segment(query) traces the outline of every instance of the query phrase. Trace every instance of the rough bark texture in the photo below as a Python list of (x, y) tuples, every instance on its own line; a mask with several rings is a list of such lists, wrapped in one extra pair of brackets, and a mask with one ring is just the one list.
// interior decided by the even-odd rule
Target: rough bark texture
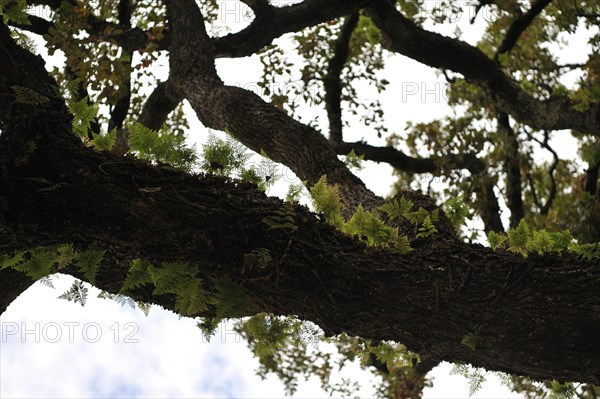
[[(242, 287), (258, 309), (282, 315), (293, 315), (316, 322), (328, 334), (346, 333), (375, 339), (400, 341), (432, 361), (465, 361), (485, 368), (529, 375), (534, 378), (600, 383), (600, 322), (599, 269), (596, 262), (587, 262), (573, 256), (533, 255), (525, 259), (515, 254), (460, 242), (447, 233), (413, 243), (416, 251), (403, 255), (366, 247), (322, 222), (303, 207), (294, 208), (295, 230), (270, 230), (263, 220), (282, 207), (281, 201), (267, 197), (250, 185), (204, 176), (192, 176), (127, 158), (96, 152), (82, 146), (73, 135), (64, 102), (56, 96), (56, 86), (43, 69), (43, 61), (15, 45), (4, 25), (0, 25), (0, 233), (0, 253), (59, 243), (73, 243), (77, 249), (98, 248), (107, 250), (95, 285), (110, 292), (119, 292), (131, 258), (144, 258), (156, 264), (179, 261), (200, 265), (200, 275), (210, 292), (212, 279), (226, 275)], [(215, 74), (211, 48), (193, 1), (172, 0), (168, 8), (174, 26), (170, 73), (205, 125), (229, 129), (256, 149), (264, 148), (275, 160), (282, 161), (311, 182), (325, 173), (341, 186), (348, 210), (356, 202), (381, 202), (344, 168), (322, 136), (244, 90), (224, 86)], [(274, 258), (265, 270), (243, 272), (244, 255), (259, 247), (269, 249)], [(48, 98), (42, 106), (16, 103), (12, 86), (25, 85)], [(150, 288), (138, 291), (137, 298), (173, 308), (172, 296), (150, 296)], [(0, 309), (6, 308), (17, 288), (0, 291)], [(267, 129), (272, 134), (269, 141), (260, 132)], [(26, 280), (18, 278), (17, 285), (27, 286)], [(5, 279), (5, 269), (0, 288), (6, 288)], [(198, 45), (190, 52), (190, 40)], [(306, 150), (310, 140), (314, 154)]]

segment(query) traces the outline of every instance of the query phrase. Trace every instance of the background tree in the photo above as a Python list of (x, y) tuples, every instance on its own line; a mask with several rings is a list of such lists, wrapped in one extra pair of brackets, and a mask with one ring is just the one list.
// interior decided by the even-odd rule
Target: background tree
[[(495, 12), (477, 46), (423, 29), (422, 2), (309, 0), (282, 8), (265, 1), (244, 1), (254, 19), (237, 33), (206, 32), (203, 23), (215, 23), (218, 5), (215, 1), (120, 2), (2, 1), (0, 81), (0, 241), (3, 309), (34, 280), (58, 271), (73, 275), (108, 292), (158, 304), (185, 316), (202, 317), (207, 332), (221, 319), (257, 315), (240, 325), (268, 370), (289, 378), (291, 371), (281, 368), (281, 343), (294, 341), (303, 325), (285, 315), (316, 323), (329, 338), (343, 333), (363, 338), (349, 344), (341, 337), (337, 342), (348, 357), (359, 356), (387, 377), (387, 396), (419, 397), (428, 371), (443, 359), (550, 381), (552, 392), (569, 391), (565, 381), (580, 381), (579, 395), (597, 395), (599, 353), (600, 313), (597, 264), (600, 206), (598, 183), (600, 129), (598, 31), (600, 3), (483, 1), (474, 8), (473, 19), (487, 10)], [(368, 82), (380, 93), (388, 83), (378, 77), (388, 53), (398, 53), (440, 70), (448, 80), (447, 97), (456, 111), (452, 116), (389, 133), (379, 101), (360, 102), (357, 82)], [(248, 167), (239, 146), (216, 140), (206, 145), (201, 167), (212, 175), (194, 175), (197, 157), (184, 141), (183, 99), (187, 100), (204, 126), (228, 132), (245, 146), (291, 168), (310, 190), (318, 217), (296, 203), (293, 194), (286, 204), (262, 194), (270, 175)], [(258, 53), (263, 64), (266, 101), (247, 90), (223, 84), (215, 69), (215, 59), (242, 57)], [(350, 163), (363, 159), (388, 163), (399, 172), (396, 191), (387, 202), (367, 189), (338, 156)], [(590, 53), (584, 63), (560, 64), (552, 52), (562, 32), (587, 31)], [(287, 91), (270, 90), (270, 82), (298, 79), (298, 90), (306, 102), (326, 109), (328, 124), (305, 121)], [(41, 59), (23, 49), (32, 46), (23, 31), (44, 35), (49, 52), (64, 51), (67, 64), (48, 75)], [(560, 134), (577, 140), (583, 164), (559, 159), (551, 140)], [(363, 123), (373, 136), (386, 137), (388, 147), (343, 140), (349, 123)], [(470, 242), (484, 238), (479, 230), (460, 228), (465, 216), (480, 218), (493, 250)], [(152, 64), (165, 50), (169, 56), (169, 79), (159, 83), (152, 75)], [(449, 2), (435, 17), (439, 23), (467, 10)], [(288, 32), (296, 50), (292, 57), (272, 40)], [(53, 12), (46, 18), (25, 15), (26, 5), (43, 5)], [(546, 388), (515, 378), (514, 387), (527, 393)], [(64, 297), (80, 301), (84, 292), (79, 282)], [(441, 177), (443, 186), (423, 185), (422, 175)], [(505, 205), (510, 213), (507, 237), (500, 212)], [(539, 148), (552, 155), (548, 164), (536, 161)], [(142, 88), (155, 87), (149, 96)], [(233, 173), (242, 180), (226, 179)]]

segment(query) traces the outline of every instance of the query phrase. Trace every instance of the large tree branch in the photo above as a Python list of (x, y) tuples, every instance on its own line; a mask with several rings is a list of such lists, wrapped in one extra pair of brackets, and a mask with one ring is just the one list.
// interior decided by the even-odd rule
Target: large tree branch
[[(263, 220), (281, 210), (281, 200), (266, 197), (251, 185), (186, 174), (83, 147), (71, 132), (70, 119), (62, 100), (56, 97), (56, 86), (45, 72), (42, 61), (16, 46), (5, 27), (0, 25), (0, 126), (0, 203), (0, 219), (13, 235), (0, 235), (0, 248), (3, 252), (68, 242), (77, 249), (98, 248), (107, 250), (95, 284), (112, 293), (119, 293), (131, 259), (144, 258), (161, 267), (176, 261), (200, 266), (198, 272), (207, 294), (215, 293), (214, 280), (225, 277), (241, 287), (257, 309), (281, 315), (293, 314), (318, 324), (329, 334), (346, 333), (375, 339), (400, 341), (432, 361), (466, 361), (478, 366), (522, 374), (541, 379), (575, 380), (599, 384), (600, 342), (589, 338), (600, 334), (600, 306), (596, 283), (600, 276), (597, 265), (568, 255), (523, 256), (451, 240), (429, 241), (406, 256), (366, 247), (319, 221), (305, 207), (293, 206), (294, 230), (271, 229)], [(259, 247), (271, 251), (273, 259), (264, 270), (243, 271), (244, 256)], [(17, 102), (12, 86), (25, 83), (49, 99), (44, 104), (35, 106)], [(167, 295), (153, 295), (151, 286), (145, 286), (131, 295), (173, 309), (174, 297)], [(83, 278), (76, 270), (68, 268), (64, 271)]]
[(476, 184), (478, 184), (475, 190), (476, 200), (475, 207), (481, 217), (484, 224), (484, 231), (487, 235), (491, 232), (501, 233), (505, 231), (500, 216), (500, 207), (494, 189), (496, 181), (490, 178), (486, 173), (482, 173), (480, 177), (481, 181)]
[(505, 154), (504, 164), (506, 175), (506, 188), (507, 206), (511, 212), (510, 219), (510, 228), (516, 228), (520, 221), (525, 215), (525, 210), (523, 202), (522, 193), (521, 163), (520, 158), (519, 143), (515, 133), (510, 124), (509, 118), (506, 113), (500, 112), (497, 118), (498, 131), (501, 135), (506, 149)]
[(529, 10), (524, 14), (519, 15), (511, 24), (506, 33), (505, 36), (497, 50), (495, 56), (496, 61), (500, 54), (510, 52), (517, 42), (522, 33), (526, 30), (536, 17), (542, 12), (544, 8), (552, 2), (552, 0), (535, 0), (532, 4)]
[(258, 13), (250, 25), (242, 31), (213, 40), (216, 57), (237, 57), (250, 56), (265, 46), (271, 43), (273, 39), (289, 32), (293, 32), (356, 12), (366, 0), (304, 0), (303, 2), (284, 7), (276, 7), (270, 6)]
[[(365, 0), (329, 0), (325, 2), (318, 0), (306, 0), (300, 3), (284, 7), (276, 7), (266, 4), (259, 6), (262, 2), (248, 2), (255, 13), (255, 18), (248, 27), (239, 32), (212, 39), (216, 58), (229, 57), (244, 57), (252, 55), (271, 42), (286, 33), (293, 32), (356, 12), (365, 2)], [(90, 26), (88, 33), (96, 37), (112, 41), (121, 46), (127, 51), (134, 51), (146, 47), (151, 37), (150, 33), (136, 27), (129, 28), (91, 16), (87, 19)], [(52, 22), (31, 16), (32, 25), (18, 25), (19, 28), (39, 34), (47, 34)], [(168, 49), (170, 44), (170, 31), (166, 30), (162, 39), (157, 42), (160, 49)], [(58, 4), (61, 2), (52, 2)]]
[(461, 155), (450, 154), (446, 156), (434, 158), (419, 158), (410, 156), (390, 146), (382, 147), (373, 146), (363, 142), (343, 142), (332, 145), (339, 155), (348, 155), (353, 149), (358, 156), (364, 155), (364, 159), (380, 163), (385, 162), (397, 169), (413, 173), (430, 173), (436, 175), (440, 175), (443, 170), (458, 169), (463, 169), (468, 170), (473, 174), (481, 173), (485, 168), (485, 163), (472, 154), (468, 153)]
[(585, 134), (600, 135), (600, 103), (591, 104), (588, 110), (580, 112), (573, 108), (573, 103), (567, 98), (551, 98), (547, 100), (539, 100), (523, 91), (515, 81), (504, 73), (499, 65), (478, 49), (465, 42), (422, 29), (398, 12), (391, 3), (383, 1), (372, 1), (367, 8), (370, 15), (385, 37), (390, 49), (432, 67), (454, 71), (463, 75), (465, 79), (484, 88), (498, 108), (514, 117), (518, 121), (540, 130), (573, 129)]
[[(225, 86), (216, 73), (212, 46), (204, 29), (197, 21), (203, 18), (193, 2), (182, 0), (168, 2), (168, 8), (173, 32), (170, 53), (170, 78), (182, 91), (205, 126), (220, 130), (227, 130), (248, 147), (258, 152), (265, 151), (271, 159), (287, 166), (310, 185), (316, 183), (325, 174), (329, 182), (338, 186), (342, 205), (342, 212), (345, 217), (350, 217), (361, 203), (366, 209), (372, 209), (381, 204), (382, 199), (374, 195), (339, 159), (323, 135), (314, 129), (295, 120), (271, 104), (265, 102), (255, 94), (237, 87)], [(404, 192), (405, 196), (413, 201), (416, 206), (431, 210), (437, 207), (432, 199), (413, 192)], [(438, 230), (443, 237), (455, 237), (454, 229), (442, 212)]]
[(154, 130), (159, 130), (166, 121), (168, 116), (177, 106), (184, 99), (183, 94), (170, 79), (163, 82), (159, 82), (151, 94), (146, 100), (142, 109), (142, 112), (138, 121), (142, 124)]
[(328, 116), (329, 124), (329, 140), (334, 144), (343, 142), (343, 129), (341, 103), (342, 86), (341, 79), (341, 73), (349, 55), (349, 43), (353, 32), (358, 22), (359, 18), (358, 14), (354, 13), (345, 20), (340, 31), (339, 36), (335, 42), (333, 52), (333, 56), (329, 61), (326, 74), (323, 78), (323, 82), (325, 93), (325, 104)]

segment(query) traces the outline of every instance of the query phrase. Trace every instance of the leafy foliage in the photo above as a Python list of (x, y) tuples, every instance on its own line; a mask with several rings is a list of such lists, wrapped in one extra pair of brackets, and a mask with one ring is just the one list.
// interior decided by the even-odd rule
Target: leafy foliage
[(35, 280), (44, 278), (73, 264), (83, 275), (86, 280), (93, 284), (101, 261), (102, 261), (105, 251), (103, 250), (97, 250), (75, 251), (72, 244), (63, 244), (54, 246), (38, 247), (27, 251), (19, 252), (11, 256), (0, 254), (0, 270), (7, 268), (12, 268), (25, 274)]
[(329, 186), (327, 183), (327, 178), (325, 175), (320, 178), (316, 184), (309, 188), (312, 198), (313, 205), (318, 213), (322, 214), (327, 222), (339, 228), (343, 225), (343, 219), (341, 215), (341, 205), (339, 197), (339, 189), (335, 186)]
[(26, 0), (0, 0), (0, 19), (6, 24), (12, 22), (16, 24), (25, 25), (30, 25), (31, 23), (28, 19), (26, 11), (27, 5)]
[(398, 236), (398, 229), (388, 226), (377, 216), (373, 212), (365, 211), (360, 204), (355, 213), (347, 223), (343, 225), (342, 231), (350, 235), (355, 236), (364, 237), (369, 245), (380, 246), (394, 241)]
[(260, 270), (265, 269), (272, 260), (271, 251), (265, 248), (258, 248), (245, 255), (244, 256), (243, 270), (245, 271)]
[(288, 230), (292, 232), (297, 229), (295, 218), (295, 212), (294, 207), (292, 202), (288, 202), (279, 208), (278, 208), (275, 214), (268, 216), (263, 219), (263, 223), (267, 225), (270, 230), (277, 229), (281, 229)]
[(139, 157), (161, 164), (168, 164), (174, 167), (186, 170), (191, 170), (196, 162), (196, 156), (195, 149), (187, 146), (185, 142), (185, 136), (172, 131), (165, 126), (159, 131), (155, 131), (136, 122), (132, 122), (128, 126), (130, 150), (138, 154)]
[(18, 103), (34, 105), (40, 106), (48, 102), (49, 98), (29, 88), (15, 85), (12, 88), (15, 94), (15, 101)]
[(464, 200), (461, 196), (450, 198), (444, 205), (444, 210), (451, 222), (455, 227), (458, 230), (464, 225), (465, 219), (469, 217), (470, 211), (468, 205), (464, 201)]
[(80, 280), (75, 280), (69, 290), (68, 290), (57, 298), (64, 299), (68, 301), (71, 301), (75, 303), (79, 303), (81, 306), (85, 306), (87, 300), (88, 294), (89, 289), (86, 287), (84, 282)]
[(520, 253), (521, 255), (526, 256), (531, 252), (536, 252), (540, 254), (551, 252), (561, 253), (567, 250), (578, 255), (587, 260), (591, 260), (600, 258), (600, 243), (580, 244), (575, 243), (570, 231), (556, 232), (548, 232), (544, 229), (540, 230), (531, 230), (527, 222), (523, 219), (515, 229), (509, 230), (507, 235), (499, 234), (491, 231), (488, 235), (488, 241), (492, 249), (506, 248), (511, 251)]
[(72, 98), (67, 98), (67, 105), (73, 116), (73, 124), (72, 126), (73, 130), (79, 137), (83, 138), (87, 137), (91, 129), (92, 123), (96, 122), (99, 108), (98, 105), (91, 104), (87, 96), (79, 100)]

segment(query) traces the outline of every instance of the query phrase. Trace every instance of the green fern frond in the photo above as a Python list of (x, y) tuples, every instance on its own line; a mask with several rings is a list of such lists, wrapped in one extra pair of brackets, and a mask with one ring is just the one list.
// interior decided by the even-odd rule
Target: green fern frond
[(149, 271), (151, 264), (148, 263), (139, 259), (134, 259), (131, 263), (127, 276), (124, 281), (123, 285), (120, 292), (125, 293), (146, 284), (152, 284), (153, 281)]
[(404, 217), (410, 212), (414, 205), (413, 201), (407, 200), (403, 195), (400, 200), (395, 199), (380, 206), (378, 209), (385, 213), (390, 221), (392, 221), (401, 217)]
[(358, 155), (356, 153), (354, 149), (352, 149), (345, 157), (344, 162), (348, 167), (357, 171), (363, 170), (364, 166), (364, 154)]
[(399, 253), (400, 254), (405, 254), (414, 250), (411, 246), (409, 238), (405, 235), (400, 235), (394, 242), (392, 248), (392, 250)]
[(427, 237), (437, 232), (438, 231), (433, 222), (433, 214), (429, 215), (427, 215), (423, 221), (422, 226), (419, 228), (418, 233), (416, 236), (417, 238), (422, 237)]
[(500, 234), (493, 231), (492, 231), (488, 233), (487, 238), (489, 244), (491, 248), (495, 250), (501, 248), (505, 247), (508, 240), (508, 237), (504, 234)]
[(508, 231), (509, 246), (508, 250), (519, 253), (524, 256), (527, 256), (528, 252), (527, 245), (531, 238), (531, 231), (526, 221), (523, 218), (519, 223), (519, 224), (516, 228)]
[(444, 204), (444, 210), (454, 227), (458, 230), (464, 225), (465, 219), (469, 217), (469, 213), (470, 213), (468, 205), (466, 205), (462, 196), (458, 196), (450, 199)]
[(109, 132), (105, 134), (94, 134), (93, 139), (89, 142), (96, 150), (101, 151), (107, 151), (111, 150), (114, 146), (116, 142), (117, 133), (117, 129), (115, 128)]
[(568, 247), (569, 251), (574, 253), (589, 261), (596, 259), (600, 259), (600, 243), (590, 243), (588, 244), (572, 244)]
[(75, 280), (72, 285), (70, 289), (58, 297), (60, 299), (64, 299), (75, 303), (79, 303), (82, 307), (86, 304), (88, 293), (88, 289), (85, 285), (81, 280)]
[(362, 238), (366, 238), (367, 243), (374, 246), (387, 244), (395, 240), (398, 236), (398, 229), (388, 226), (373, 212), (365, 211), (360, 204), (355, 213), (348, 223), (345, 224), (342, 228), (343, 231), (350, 235), (356, 235)]
[(266, 268), (272, 259), (271, 253), (268, 249), (264, 248), (258, 248), (249, 253), (244, 255), (243, 270), (249, 270), (247, 271), (256, 270), (261, 270)]
[(15, 101), (18, 103), (39, 106), (49, 102), (49, 98), (29, 88), (15, 85), (11, 87), (15, 94)]
[(206, 311), (209, 303), (208, 298), (204, 292), (201, 279), (197, 278), (193, 278), (183, 281), (179, 281), (174, 292), (176, 294), (175, 309), (178, 313), (184, 316), (194, 316)]
[(77, 101), (70, 99), (67, 102), (68, 107), (73, 116), (73, 122), (72, 126), (73, 130), (80, 138), (86, 138), (91, 128), (91, 124), (97, 120), (98, 108), (98, 104), (90, 104), (87, 96)]
[(4, 21), (5, 24), (12, 23), (20, 25), (31, 25), (31, 23), (28, 19), (28, 14), (26, 13), (27, 5), (26, 0), (0, 0), (0, 21)]
[(96, 276), (97, 275), (100, 263), (101, 262), (106, 251), (104, 250), (89, 250), (78, 253), (78, 255), (76, 264), (80, 272), (84, 274), (85, 279), (92, 284), (94, 284)]
[(297, 202), (301, 199), (300, 198), (305, 185), (299, 183), (297, 184), (291, 184), (288, 188), (288, 190), (285, 197), (285, 201), (288, 202)]
[(78, 258), (78, 254), (73, 248), (73, 244), (66, 244), (59, 247), (58, 250), (59, 254), (56, 261), (58, 265), (57, 268), (59, 270), (71, 264)]
[(384, 342), (374, 347), (370, 347), (370, 352), (374, 354), (377, 359), (386, 365), (389, 370), (397, 368), (411, 367), (413, 365), (413, 361), (417, 356), (407, 350), (405, 346), (401, 344), (395, 344)]
[(185, 142), (185, 136), (172, 132), (165, 126), (158, 131), (149, 128), (137, 122), (133, 122), (126, 125), (128, 131), (129, 137), (130, 150), (137, 153), (139, 157), (154, 162), (168, 164), (184, 170), (191, 170), (197, 161), (196, 152), (194, 147), (188, 147)]
[(297, 227), (295, 220), (295, 211), (292, 203), (286, 203), (276, 211), (274, 215), (267, 216), (263, 219), (263, 223), (267, 224), (270, 230), (277, 229), (284, 229), (292, 231), (296, 231)]
[(244, 289), (228, 277), (222, 276), (213, 280), (213, 281), (218, 293), (215, 301), (214, 302), (217, 306), (217, 312), (216, 317), (220, 320), (227, 318), (237, 318), (247, 316), (256, 312), (256, 307), (251, 300)]
[(245, 146), (230, 138), (223, 140), (213, 135), (211, 135), (205, 145), (203, 145), (203, 158), (200, 166), (207, 172), (221, 176), (229, 176), (235, 170), (242, 170), (244, 166), (250, 157)]
[(53, 273), (53, 267), (57, 257), (55, 248), (39, 247), (29, 251), (30, 256), (29, 259), (23, 261), (13, 266), (14, 269), (24, 273), (35, 280), (45, 277)]
[(2, 270), (8, 268), (13, 268), (25, 260), (24, 258), (25, 252), (17, 252), (15, 255), (11, 256), (0, 254), (0, 270)]
[(310, 191), (312, 198), (312, 202), (317, 212), (318, 212), (324, 215), (327, 222), (339, 228), (341, 228), (343, 224), (343, 219), (341, 215), (341, 205), (338, 186), (329, 186), (327, 183), (327, 179), (325, 175), (323, 175), (316, 184), (311, 187)]

